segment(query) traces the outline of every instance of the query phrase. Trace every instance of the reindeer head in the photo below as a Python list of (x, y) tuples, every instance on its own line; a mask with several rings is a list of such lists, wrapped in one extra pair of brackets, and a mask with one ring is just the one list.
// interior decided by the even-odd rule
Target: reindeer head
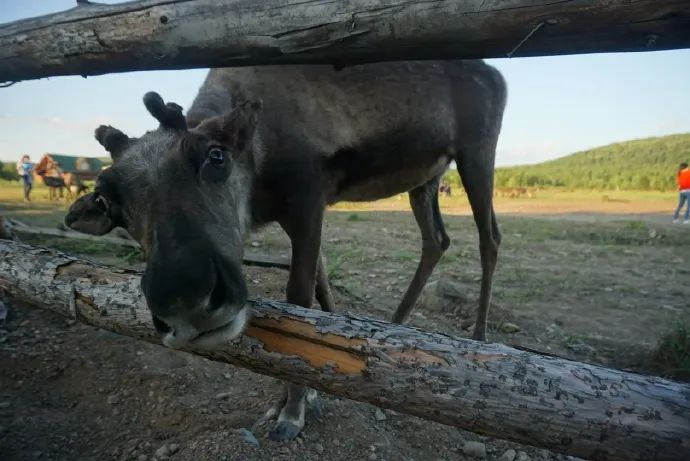
[(105, 234), (117, 226), (123, 227), (142, 245), (146, 258), (146, 267), (141, 284), (156, 329), (165, 345), (176, 348), (186, 346), (207, 348), (240, 335), (247, 320), (246, 309), (247, 288), (241, 270), (244, 233), (250, 220), (248, 204), (253, 168), (252, 141), (262, 104), (258, 101), (246, 102), (228, 113), (204, 120), (193, 129), (188, 129), (181, 107), (173, 103), (165, 104), (157, 92), (144, 95), (144, 103), (149, 112), (160, 122), (160, 126), (139, 138), (131, 138), (113, 127), (100, 125), (95, 133), (96, 140), (111, 154), (113, 165), (99, 175), (94, 191), (78, 199), (71, 207), (65, 219), (66, 225), (74, 230), (95, 235)]

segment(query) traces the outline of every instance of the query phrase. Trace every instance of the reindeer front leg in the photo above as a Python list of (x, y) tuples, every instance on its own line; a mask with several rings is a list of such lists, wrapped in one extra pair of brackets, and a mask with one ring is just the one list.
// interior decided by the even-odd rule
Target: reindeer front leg
[[(314, 296), (317, 270), (320, 274), (320, 278), (325, 280), (325, 288), (328, 289), (327, 281), (320, 258), (320, 250), (321, 234), (324, 206), (320, 203), (312, 207), (302, 206), (300, 212), (293, 214), (280, 222), (290, 238), (292, 249), (291, 265), (287, 287), (287, 302), (304, 307), (311, 308)], [(284, 403), (279, 413), (277, 423), (269, 434), (269, 438), (276, 441), (289, 440), (295, 438), (303, 429), (305, 422), (306, 403), (316, 399), (316, 392), (304, 386), (290, 383), (285, 383)], [(329, 310), (330, 295), (322, 292), (318, 296), (326, 301), (323, 310)]]
[(318, 259), (317, 274), (315, 292), (316, 299), (323, 311), (330, 312), (334, 312), (334, 308), (335, 306), (330, 287), (329, 279), (324, 264), (323, 251), (321, 251)]

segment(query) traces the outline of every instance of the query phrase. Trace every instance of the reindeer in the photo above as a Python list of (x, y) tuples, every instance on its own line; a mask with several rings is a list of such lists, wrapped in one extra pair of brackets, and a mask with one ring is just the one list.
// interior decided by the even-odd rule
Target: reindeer
[[(240, 335), (248, 321), (247, 288), (241, 269), (244, 237), (250, 229), (277, 221), (291, 239), (292, 257), (286, 292), (288, 302), (310, 308), (315, 294), (322, 309), (332, 311), (334, 307), (320, 251), (323, 215), (327, 205), (340, 201), (370, 201), (409, 191), (410, 204), (422, 236), (422, 257), (406, 293), (392, 318), (396, 323), (405, 321), (427, 280), (449, 243), (438, 205), (438, 182), (452, 160), (456, 161), (479, 233), (482, 276), (474, 340), (485, 340), (492, 281), (500, 238), (492, 203), (494, 160), (506, 97), (506, 86), (499, 72), (481, 61), (369, 63), (336, 71), (329, 66), (268, 66), (211, 70), (185, 118), (180, 107), (151, 92), (144, 95), (144, 105), (161, 125), (139, 138), (131, 138), (111, 126), (99, 126), (94, 135), (112, 156), (113, 166), (100, 174), (95, 189), (73, 203), (64, 221), (69, 228), (101, 236), (117, 226), (125, 228), (142, 246), (147, 262), (141, 286), (156, 329), (164, 345), (174, 348), (211, 348)], [(268, 436), (275, 441), (296, 438), (304, 424), (307, 389), (300, 385), (286, 384), (284, 396), (268, 415), (278, 414), (278, 422)]]
[(77, 198), (81, 195), (86, 193), (89, 191), (89, 187), (83, 183), (83, 181), (77, 175), (73, 173), (67, 172), (68, 173), (63, 173), (62, 177), (67, 191), (67, 198), (71, 200), (73, 197)]

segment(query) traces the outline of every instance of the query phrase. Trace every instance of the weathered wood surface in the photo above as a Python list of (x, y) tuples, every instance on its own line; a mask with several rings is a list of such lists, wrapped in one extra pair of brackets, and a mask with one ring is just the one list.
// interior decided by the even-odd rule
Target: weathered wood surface
[(12, 240), (16, 239), (13, 229), (12, 225), (8, 219), (1, 215), (0, 216), (0, 239)]
[(13, 228), (14, 232), (18, 234), (23, 234), (38, 235), (65, 238), (71, 239), (91, 241), (135, 248), (139, 248), (140, 246), (137, 242), (131, 239), (127, 238), (112, 236), (95, 236), (87, 234), (84, 234), (69, 230), (64, 230), (56, 228), (25, 226), (15, 226)]
[[(486, 344), (356, 316), (329, 314), (270, 301), (252, 300), (254, 319), (243, 337), (214, 352), (194, 350), (190, 352), (339, 395), (488, 435), (517, 441), (593, 460), (686, 460), (690, 451), (690, 385), (522, 351), (498, 344)], [(159, 342), (151, 326), (150, 316), (139, 290), (139, 274), (101, 266), (53, 251), (0, 240), (0, 290), (9, 296), (102, 328), (155, 343)]]
[[(111, 236), (94, 236), (63, 229), (29, 226), (17, 220), (5, 218), (0, 215), (0, 239), (13, 239), (15, 234), (23, 234), (52, 236), (71, 239), (85, 240), (130, 247), (135, 248), (141, 248), (137, 242), (130, 238)], [(289, 258), (275, 257), (251, 252), (253, 253), (246, 253), (243, 257), (243, 264), (249, 266), (266, 267), (270, 267), (282, 269), (289, 269), (290, 265)]]
[(15, 81), (62, 75), (88, 75), (139, 70), (192, 68), (289, 63), (325, 63), (341, 66), (362, 62), (409, 59), (479, 58), (624, 51), (646, 51), (690, 47), (690, 2), (685, 0), (402, 0), (140, 0), (117, 5), (84, 4), (61, 13), (0, 25), (0, 81)]

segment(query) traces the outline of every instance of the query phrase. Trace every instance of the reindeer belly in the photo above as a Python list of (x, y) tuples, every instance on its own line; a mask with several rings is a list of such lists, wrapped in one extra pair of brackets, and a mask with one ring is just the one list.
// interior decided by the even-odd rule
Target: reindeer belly
[(402, 165), (393, 165), (389, 168), (377, 171), (370, 175), (360, 173), (353, 177), (344, 175), (339, 178), (337, 190), (330, 202), (333, 203), (341, 201), (372, 201), (388, 197), (411, 190), (424, 184), (430, 180), (442, 174), (447, 168), (451, 160), (448, 156), (423, 158), (416, 162), (406, 162)]

